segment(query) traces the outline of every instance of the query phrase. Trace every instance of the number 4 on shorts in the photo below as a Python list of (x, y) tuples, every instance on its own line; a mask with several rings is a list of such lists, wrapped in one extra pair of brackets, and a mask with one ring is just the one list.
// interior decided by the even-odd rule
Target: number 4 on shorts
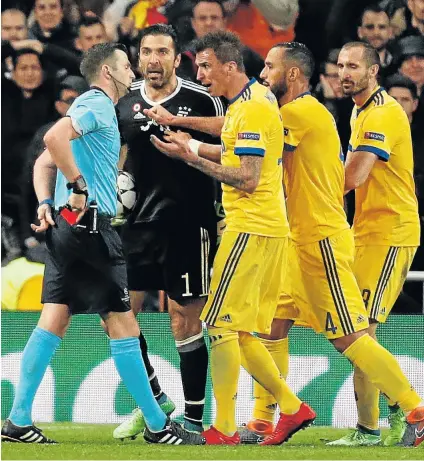
[(328, 311), (327, 313), (326, 320), (325, 331), (331, 331), (333, 335), (334, 334), (337, 332), (337, 328), (334, 324), (330, 313)]

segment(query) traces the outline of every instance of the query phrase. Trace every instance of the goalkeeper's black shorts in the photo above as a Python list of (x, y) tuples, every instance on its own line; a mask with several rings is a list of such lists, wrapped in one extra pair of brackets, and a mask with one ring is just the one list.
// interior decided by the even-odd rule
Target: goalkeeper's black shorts
[(130, 290), (138, 291), (155, 290), (164, 290), (170, 298), (182, 304), (186, 301), (207, 296), (209, 292), (210, 273), (216, 250), (216, 224), (213, 220), (210, 225), (204, 226), (193, 223), (182, 222), (164, 223), (146, 223), (134, 225), (123, 233), (124, 248), (127, 255), (128, 285)]

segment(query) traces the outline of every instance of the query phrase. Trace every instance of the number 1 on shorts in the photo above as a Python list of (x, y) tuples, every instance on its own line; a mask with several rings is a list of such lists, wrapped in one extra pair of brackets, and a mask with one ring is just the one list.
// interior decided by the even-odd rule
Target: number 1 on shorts
[(191, 296), (194, 294), (190, 292), (189, 283), (189, 274), (188, 272), (181, 276), (181, 278), (185, 279), (185, 286), (186, 290), (185, 293), (182, 294), (183, 297)]

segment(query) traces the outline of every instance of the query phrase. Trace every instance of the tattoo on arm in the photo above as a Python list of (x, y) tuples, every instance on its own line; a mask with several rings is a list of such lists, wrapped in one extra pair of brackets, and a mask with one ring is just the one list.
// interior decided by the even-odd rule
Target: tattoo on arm
[(219, 181), (236, 188), (251, 193), (253, 193), (256, 188), (259, 181), (263, 160), (261, 156), (240, 156), (240, 168), (220, 165), (199, 157), (191, 165), (208, 175), (213, 177)]

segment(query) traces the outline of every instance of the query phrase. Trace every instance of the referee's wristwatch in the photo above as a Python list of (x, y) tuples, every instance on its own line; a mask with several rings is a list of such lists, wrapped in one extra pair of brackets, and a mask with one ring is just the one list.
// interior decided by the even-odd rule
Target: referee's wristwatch
[(70, 191), (72, 188), (72, 192), (76, 194), (85, 195), (87, 199), (88, 197), (88, 191), (87, 184), (83, 176), (81, 175), (80, 175), (75, 178), (73, 182), (68, 182), (66, 186)]

